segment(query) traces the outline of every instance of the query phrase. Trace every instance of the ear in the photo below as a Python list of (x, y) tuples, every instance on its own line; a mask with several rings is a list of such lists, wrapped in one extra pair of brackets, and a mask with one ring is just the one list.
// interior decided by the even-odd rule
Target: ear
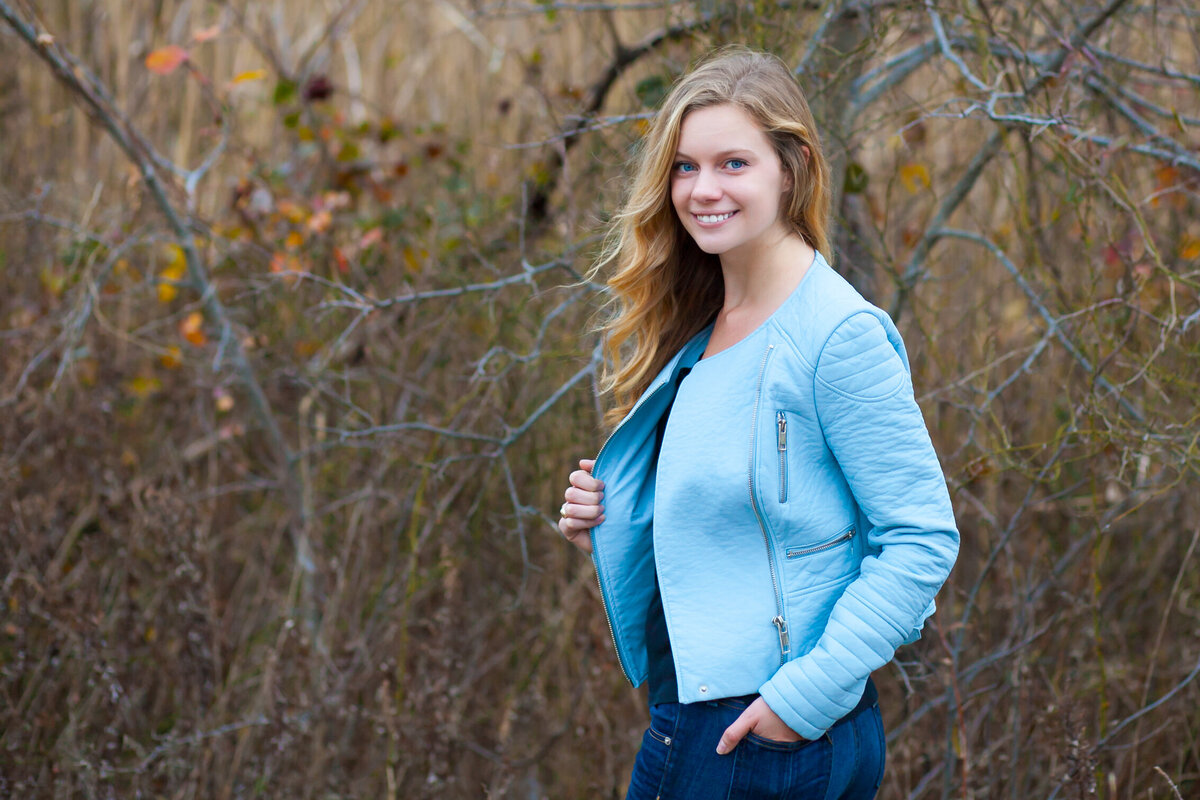
[(802, 145), (801, 148), (806, 164), (811, 161), (811, 153), (810, 148), (806, 145)]

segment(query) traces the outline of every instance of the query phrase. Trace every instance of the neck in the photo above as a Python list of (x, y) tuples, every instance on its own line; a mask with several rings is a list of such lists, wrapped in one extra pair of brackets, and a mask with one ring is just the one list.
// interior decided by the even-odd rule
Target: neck
[(729, 252), (720, 257), (724, 283), (724, 311), (747, 305), (769, 304), (788, 294), (798, 285), (814, 258), (814, 250), (797, 234), (789, 233), (777, 241), (752, 253)]

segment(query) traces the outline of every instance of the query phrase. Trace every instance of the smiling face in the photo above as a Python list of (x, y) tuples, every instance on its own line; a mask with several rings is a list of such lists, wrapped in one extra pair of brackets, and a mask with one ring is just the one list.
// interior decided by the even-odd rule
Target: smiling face
[(683, 120), (670, 182), (672, 204), (683, 226), (703, 251), (726, 258), (751, 258), (785, 239), (791, 232), (781, 213), (783, 194), (791, 187), (791, 181), (768, 137), (748, 114), (735, 105), (721, 104), (692, 110)]

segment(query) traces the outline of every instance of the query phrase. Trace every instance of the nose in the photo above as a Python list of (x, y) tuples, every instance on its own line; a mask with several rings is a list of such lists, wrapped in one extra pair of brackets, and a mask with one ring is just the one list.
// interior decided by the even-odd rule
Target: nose
[(722, 196), (722, 192), (719, 181), (713, 171), (701, 169), (694, 180), (692, 193), (695, 199), (699, 200), (710, 201), (718, 199)]

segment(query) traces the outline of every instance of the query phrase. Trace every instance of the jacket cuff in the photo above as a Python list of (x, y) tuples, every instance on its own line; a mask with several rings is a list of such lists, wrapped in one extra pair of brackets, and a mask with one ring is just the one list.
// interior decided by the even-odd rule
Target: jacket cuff
[[(850, 689), (840, 692), (836, 699), (827, 697), (808, 676), (801, 674), (796, 681), (785, 681), (786, 697), (777, 684), (780, 678), (778, 674), (761, 687), (760, 694), (769, 707), (794, 731), (805, 739), (814, 740), (821, 738), (828, 729), (853, 710), (861, 698), (866, 686), (866, 677)], [(820, 706), (808, 701), (808, 697), (820, 697)]]
[(817, 739), (853, 709), (861, 698), (871, 672), (890, 661), (903, 638), (890, 623), (859, 598), (846, 594), (835, 609), (825, 633), (810, 652), (782, 666), (760, 689), (760, 694), (771, 709), (796, 733), (808, 739)]

